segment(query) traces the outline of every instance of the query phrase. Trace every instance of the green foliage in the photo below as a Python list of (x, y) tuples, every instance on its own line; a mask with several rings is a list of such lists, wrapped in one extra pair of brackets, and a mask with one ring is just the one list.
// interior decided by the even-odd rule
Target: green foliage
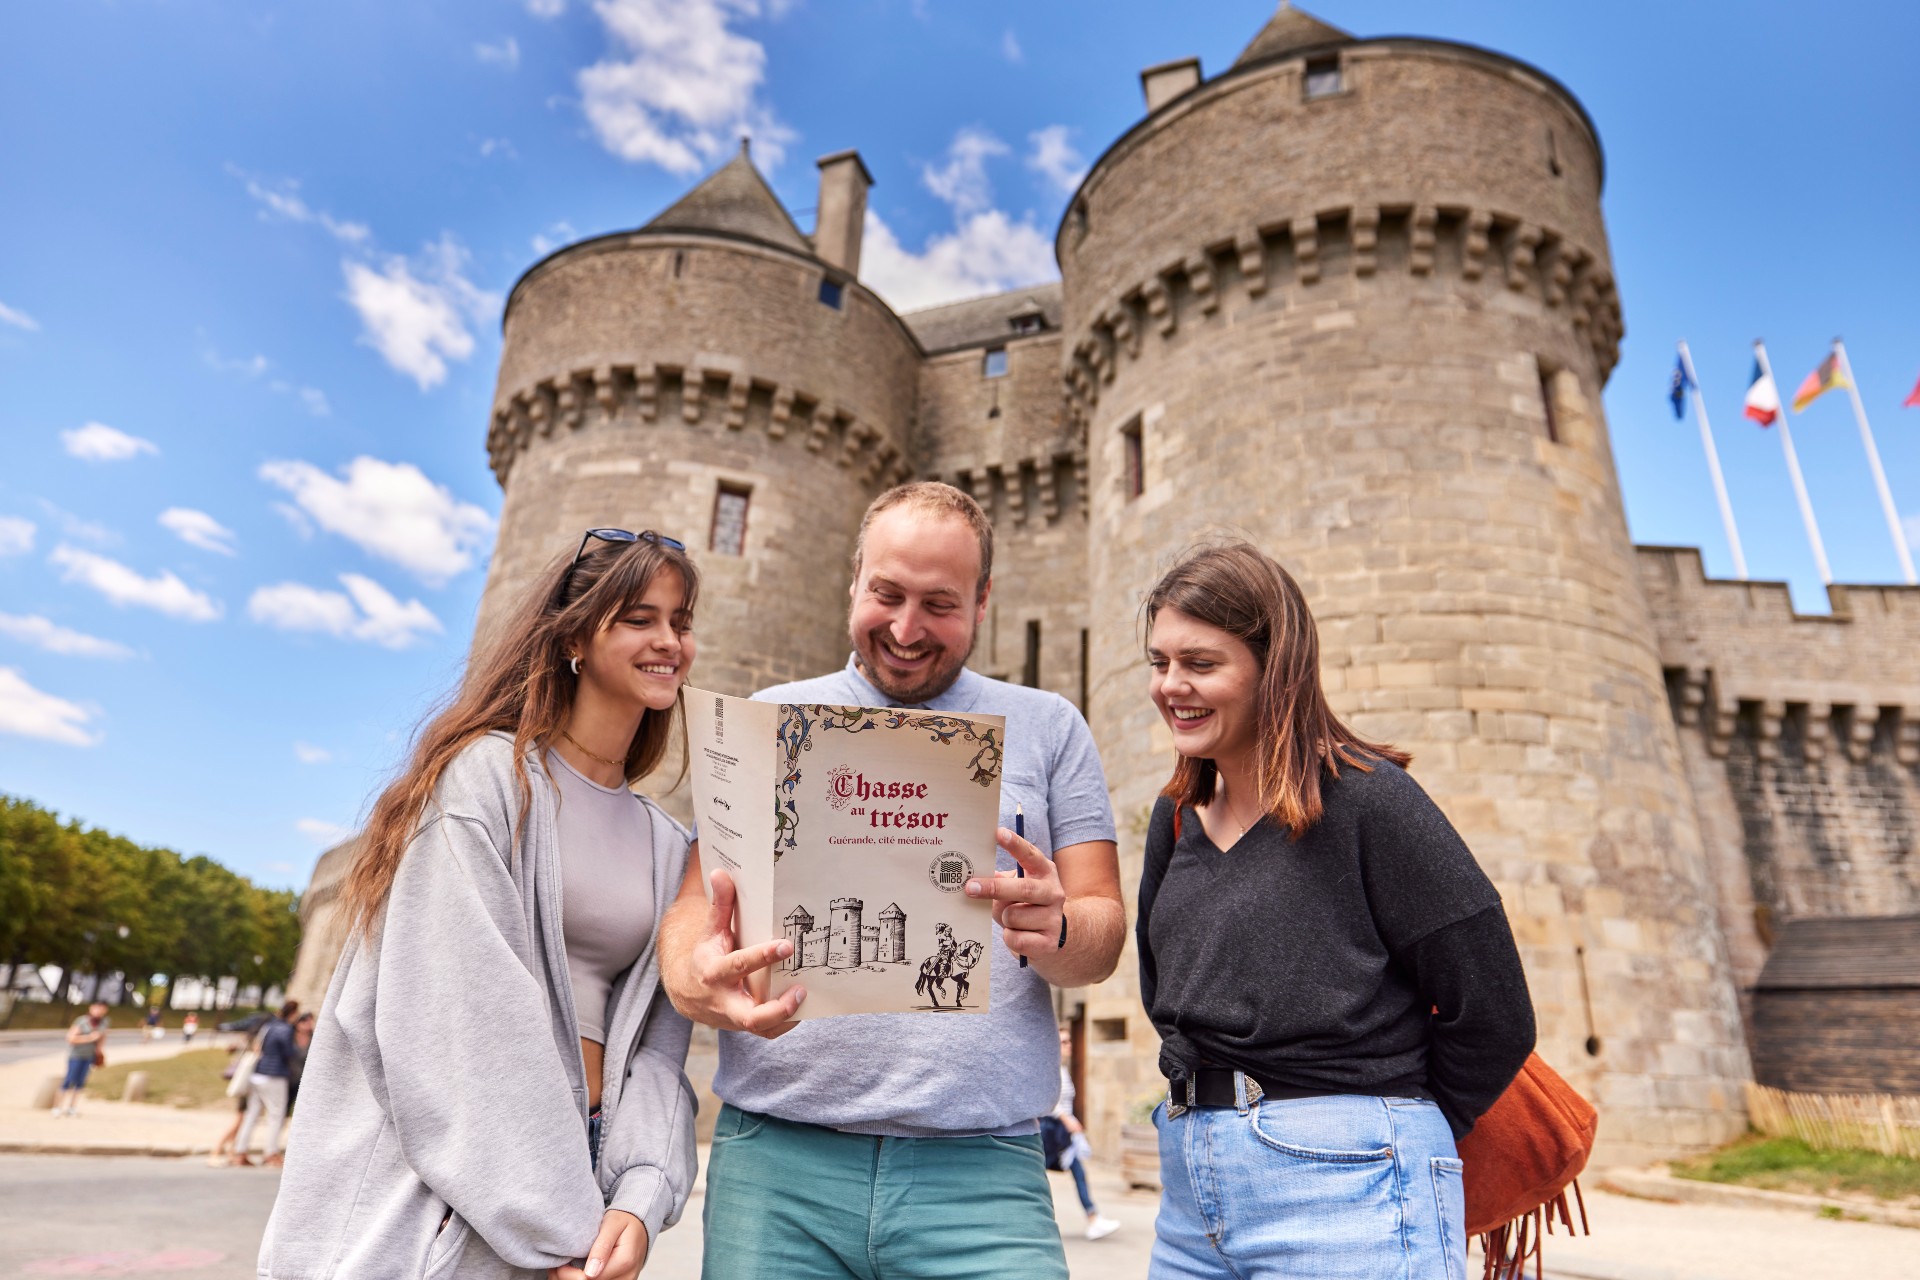
[(245, 985), (283, 985), (292, 972), (299, 941), (297, 896), (288, 891), (263, 889), (207, 857), (184, 858), (172, 850), (143, 846), (120, 836), (61, 819), (31, 802), (0, 794), (0, 972), (10, 962), (94, 973), (124, 972), (135, 987), (147, 986), (150, 1000), (164, 1000), (164, 987), (148, 978), (189, 976), (211, 982), (230, 977)]
[(1820, 1194), (1855, 1192), (1891, 1200), (1920, 1196), (1920, 1160), (1856, 1150), (1818, 1150), (1796, 1139), (1762, 1137), (1754, 1135), (1714, 1152), (1672, 1164), (1673, 1175), (1694, 1180), (1741, 1184), (1765, 1189)]

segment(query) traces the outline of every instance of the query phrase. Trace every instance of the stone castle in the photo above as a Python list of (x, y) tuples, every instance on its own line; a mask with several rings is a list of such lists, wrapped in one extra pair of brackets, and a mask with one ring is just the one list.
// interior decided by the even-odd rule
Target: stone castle
[(829, 922), (816, 929), (813, 915), (799, 904), (782, 920), (782, 933), (793, 946), (793, 953), (778, 967), (790, 973), (807, 967), (856, 968), (871, 964), (906, 964), (905, 914), (895, 902), (880, 911), (877, 925), (863, 925), (864, 902), (859, 898), (846, 897), (831, 900)]
[[(982, 672), (1059, 692), (1085, 711), (1104, 755), (1130, 898), (1150, 803), (1171, 769), (1171, 741), (1146, 698), (1137, 609), (1158, 568), (1196, 536), (1224, 528), (1250, 537), (1294, 571), (1318, 611), (1329, 697), (1359, 731), (1400, 745), (1503, 893), (1538, 1003), (1541, 1053), (1600, 1106), (1606, 1158), (1630, 1159), (1716, 1144), (1742, 1132), (1750, 1059), (1741, 1006), (1779, 921), (1801, 915), (1919, 912), (1920, 590), (1835, 586), (1832, 617), (1796, 617), (1783, 585), (1706, 580), (1697, 552), (1631, 544), (1600, 400), (1624, 331), (1601, 208), (1603, 150), (1582, 104), (1550, 75), (1492, 51), (1427, 38), (1356, 38), (1284, 4), (1229, 68), (1209, 77), (1194, 58), (1143, 71), (1144, 116), (1100, 157), (1066, 207), (1056, 237), (1061, 281), (901, 316), (860, 282), (867, 169), (853, 151), (822, 158), (816, 228), (803, 234), (743, 152), (642, 228), (571, 244), (534, 265), (510, 293), (488, 448), (505, 504), (479, 624), (590, 525), (656, 528), (688, 539), (704, 571), (699, 684), (736, 695), (845, 663), (848, 556), (863, 507), (887, 485), (915, 476), (949, 480), (980, 499), (998, 531), (994, 593), (972, 662)], [(1059, 996), (1073, 1025), (1086, 1116), (1100, 1144), (1160, 1081), (1130, 950), (1110, 982)]]

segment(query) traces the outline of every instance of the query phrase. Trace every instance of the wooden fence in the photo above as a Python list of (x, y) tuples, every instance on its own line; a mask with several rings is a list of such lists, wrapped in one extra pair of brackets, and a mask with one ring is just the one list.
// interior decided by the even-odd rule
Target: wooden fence
[(1882, 1094), (1833, 1095), (1791, 1092), (1751, 1083), (1746, 1086), (1750, 1120), (1755, 1129), (1768, 1135), (1796, 1138), (1819, 1149), (1863, 1149), (1890, 1155), (1920, 1158), (1920, 1097)]

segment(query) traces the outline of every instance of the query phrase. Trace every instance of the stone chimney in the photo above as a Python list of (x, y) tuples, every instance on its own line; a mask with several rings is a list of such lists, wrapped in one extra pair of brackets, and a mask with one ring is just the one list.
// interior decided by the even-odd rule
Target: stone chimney
[(847, 150), (820, 158), (817, 162), (820, 174), (816, 227), (813, 239), (815, 253), (827, 263), (857, 277), (859, 269), (868, 190), (873, 184), (872, 177), (856, 150)]
[(1158, 110), (1161, 106), (1200, 84), (1202, 79), (1200, 59), (1187, 58), (1150, 67), (1141, 72), (1140, 76), (1148, 113)]

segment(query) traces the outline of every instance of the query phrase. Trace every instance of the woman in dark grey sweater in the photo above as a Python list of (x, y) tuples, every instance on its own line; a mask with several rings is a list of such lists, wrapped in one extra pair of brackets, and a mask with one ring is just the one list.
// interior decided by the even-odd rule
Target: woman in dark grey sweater
[(1316, 625), (1297, 585), (1278, 563), (1238, 542), (1194, 551), (1159, 581), (1146, 601), (1152, 697), (1172, 732), (1180, 760), (1150, 820), (1137, 926), (1144, 1003), (1160, 1035), (1171, 1099), (1157, 1111), (1164, 1191), (1150, 1273), (1154, 1280), (1277, 1277), (1460, 1277), (1465, 1269), (1464, 1201), (1455, 1142), (1500, 1095), (1532, 1051), (1535, 1026), (1523, 971), (1497, 892), (1439, 809), (1405, 771), (1408, 755), (1360, 737), (1333, 716), (1320, 687)]

